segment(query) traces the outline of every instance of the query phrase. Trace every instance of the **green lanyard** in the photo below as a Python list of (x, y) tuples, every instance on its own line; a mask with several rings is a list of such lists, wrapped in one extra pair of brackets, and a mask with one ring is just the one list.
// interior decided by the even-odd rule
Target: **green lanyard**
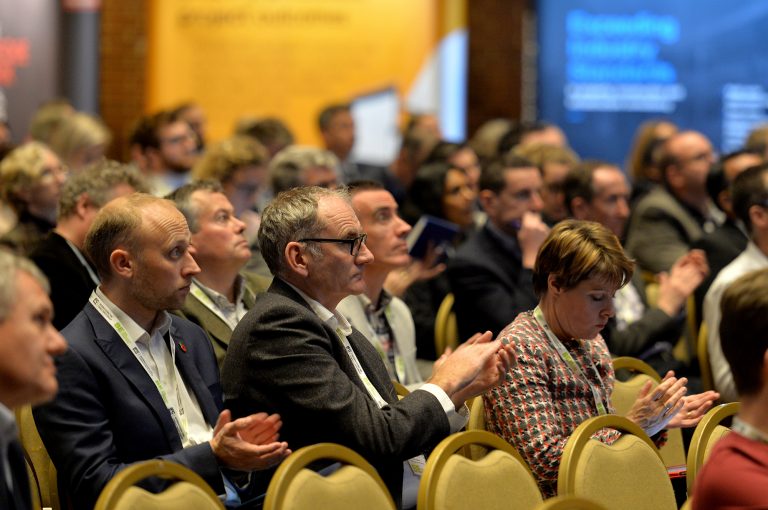
[[(171, 347), (172, 365), (170, 369), (171, 383), (176, 394), (176, 407), (171, 403), (163, 384), (158, 377), (154, 377), (143, 354), (134, 341), (129, 337), (126, 329), (97, 295), (94, 290), (89, 299), (91, 304), (113, 328), (137, 359), (155, 385), (178, 431), (182, 444), (187, 443), (189, 426), (182, 403), (178, 382), (176, 380), (175, 355), (175, 348)], [(169, 331), (169, 340), (173, 343)]]
[[(600, 415), (608, 414), (606, 407), (598, 390), (589, 380), (586, 375), (571, 354), (552, 331), (547, 322), (541, 309), (538, 305), (534, 311), (534, 317), (545, 332), (551, 343), (557, 351), (561, 358), (575, 375), (580, 376), (588, 385), (593, 395), (598, 413)], [(593, 364), (590, 365), (597, 379), (600, 380), (599, 374)]]

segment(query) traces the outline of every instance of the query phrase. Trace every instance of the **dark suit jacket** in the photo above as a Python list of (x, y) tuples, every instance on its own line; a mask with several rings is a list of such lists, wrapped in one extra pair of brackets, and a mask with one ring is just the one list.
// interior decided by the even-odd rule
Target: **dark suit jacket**
[(654, 345), (660, 342), (664, 342), (675, 345), (683, 332), (684, 322), (684, 316), (671, 317), (660, 309), (649, 307), (640, 271), (636, 271), (630, 284), (636, 288), (645, 307), (645, 311), (639, 320), (627, 325), (622, 331), (618, 330), (615, 316), (610, 318), (607, 325), (601, 333), (612, 355), (617, 356), (629, 356), (641, 358), (652, 366), (663, 375), (668, 369), (678, 369), (677, 365), (670, 365), (673, 360), (670, 352), (666, 350), (657, 352), (646, 356)]
[(749, 239), (736, 224), (733, 220), (728, 219), (724, 224), (712, 232), (704, 234), (702, 238), (692, 244), (692, 248), (702, 249), (706, 255), (710, 270), (709, 274), (695, 291), (695, 299), (697, 315), (697, 324), (701, 324), (704, 298), (709, 288), (719, 272), (745, 250)]
[[(229, 325), (190, 292), (186, 299), (180, 315), (201, 327), (209, 337), (215, 353), (220, 369), (228, 348), (232, 332)], [(244, 273), (246, 289), (243, 298), (246, 309), (249, 310), (253, 307), (256, 294), (266, 290), (272, 280), (253, 273)]]
[[(92, 508), (105, 484), (120, 470), (130, 463), (155, 458), (162, 458), (182, 464), (199, 474), (219, 493), (223, 493), (223, 484), (217, 462), (208, 443), (182, 449), (182, 443), (171, 417), (155, 385), (123, 341), (89, 302), (80, 314), (62, 332), (70, 348), (56, 360), (60, 389), (54, 401), (34, 409), (34, 417), (44, 443), (61, 477), (69, 486), (75, 508)], [(175, 342), (183, 342), (187, 350), (176, 348), (176, 364), (187, 388), (195, 395), (206, 420), (213, 426), (222, 407), (221, 393), (216, 362), (211, 345), (204, 333), (196, 326), (183, 319), (172, 316), (171, 335)], [(160, 489), (160, 485), (150, 485), (150, 489)]]
[(490, 231), (487, 224), (461, 245), (454, 256), (449, 260), (447, 272), (455, 299), (454, 306), (460, 338), (467, 339), (474, 333), (491, 330), (494, 336), (514, 320), (519, 313), (534, 308), (538, 301), (533, 290), (531, 270), (523, 268), (519, 255), (509, 252)]
[(74, 253), (64, 238), (55, 232), (50, 232), (44, 240), (39, 243), (29, 256), (48, 278), (51, 288), (51, 299), (55, 312), (52, 324), (61, 331), (80, 313), (96, 286), (86, 269)]
[(431, 393), (417, 390), (399, 401), (382, 361), (374, 348), (356, 329), (348, 339), (366, 374), (389, 406), (380, 409), (367, 392), (335, 331), (323, 323), (300, 296), (282, 280), (275, 278), (268, 292), (257, 297), (256, 304), (235, 329), (223, 367), (222, 382), (226, 402), (236, 418), (258, 410), (282, 415), (281, 437), (295, 450), (303, 446), (324, 442), (340, 443), (360, 453), (377, 469), (399, 506), (402, 489), (403, 461), (430, 449), (450, 432), (448, 420), (438, 400)]
[(0, 508), (7, 510), (31, 510), (31, 496), (29, 483), (21, 445), (17, 440), (13, 440), (9, 443), (8, 450), (8, 460), (10, 468), (13, 490), (10, 492), (6, 484), (3, 463), (0, 461)]

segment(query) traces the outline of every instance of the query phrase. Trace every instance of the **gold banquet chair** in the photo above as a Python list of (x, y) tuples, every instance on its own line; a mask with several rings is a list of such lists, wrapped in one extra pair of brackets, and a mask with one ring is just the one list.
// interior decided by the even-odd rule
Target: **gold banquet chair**
[[(626, 381), (616, 380), (612, 397), (612, 402), (617, 414), (625, 416), (635, 401), (639, 392), (648, 380), (652, 380), (657, 384), (661, 382), (661, 377), (653, 368), (641, 360), (631, 357), (618, 357), (613, 360), (614, 371), (627, 370), (636, 374)], [(670, 467), (686, 466), (686, 457), (682, 431), (678, 429), (668, 429), (667, 434), (667, 442), (659, 449), (665, 466)]]
[(18, 425), (20, 441), (24, 450), (25, 459), (27, 463), (29, 477), (33, 495), (33, 501), (39, 501), (42, 508), (51, 508), (55, 510), (60, 510), (64, 508), (59, 501), (67, 499), (64, 495), (60, 497), (56, 470), (42, 441), (35, 424), (30, 404), (15, 409), (16, 421)]
[[(299, 449), (283, 461), (273, 476), (268, 488), (264, 504), (264, 510), (354, 510), (363, 508), (367, 510), (395, 510), (395, 504), (384, 483), (374, 468), (362, 457), (351, 449), (332, 443), (320, 443)], [(324, 476), (306, 467), (322, 459), (340, 463), (344, 465), (328, 476)]]
[(705, 322), (702, 322), (699, 329), (697, 340), (697, 353), (700, 369), (703, 388), (705, 391), (710, 390), (714, 390), (714, 379), (709, 357), (708, 338), (708, 328)]
[(459, 338), (456, 318), (455, 314), (452, 310), (455, 299), (453, 293), (448, 293), (443, 300), (437, 311), (435, 322), (435, 352), (438, 357), (449, 347), (454, 348), (458, 346), (459, 342)]
[[(558, 495), (574, 495), (590, 499), (610, 510), (626, 509), (639, 510), (677, 510), (673, 487), (658, 451), (650, 439), (641, 428), (626, 418), (616, 415), (603, 415), (586, 420), (576, 428), (564, 447), (558, 475)], [(611, 445), (592, 438), (595, 433), (604, 428), (611, 428), (622, 432), (622, 436)]]
[[(475, 430), (485, 431), (486, 427), (484, 409), (484, 403), (482, 394), (473, 398), (469, 403), (469, 418), (466, 427), (467, 432)], [(472, 460), (478, 460), (484, 457), (487, 453), (489, 449), (479, 444), (472, 443), (467, 445), (465, 449), (465, 455)]]
[[(178, 509), (211, 510), (224, 510), (224, 506), (209, 485), (198, 475), (186, 467), (173, 462), (154, 459), (136, 463), (118, 472), (107, 484), (102, 491), (95, 505), (95, 510), (174, 510)], [(139, 487), (135, 484), (148, 477), (159, 477), (165, 479), (178, 481), (161, 492), (156, 494)]]
[(547, 499), (539, 506), (534, 510), (607, 510), (603, 506), (589, 499), (571, 495), (572, 496), (557, 496)]
[[(503, 508), (514, 508), (518, 510), (535, 509), (543, 500), (536, 482), (528, 466), (516, 450), (508, 443), (499, 437), (485, 431), (468, 431), (454, 434), (441, 441), (431, 454), (426, 464), (419, 489), (417, 510), (465, 510)], [(472, 460), (460, 454), (468, 445), (481, 445), (491, 450), (483, 459)]]
[(690, 443), (687, 460), (687, 481), (688, 493), (691, 495), (696, 476), (711, 453), (712, 449), (716, 443), (730, 432), (730, 428), (721, 424), (724, 420), (738, 413), (740, 405), (737, 401), (716, 406), (708, 411), (696, 427)]

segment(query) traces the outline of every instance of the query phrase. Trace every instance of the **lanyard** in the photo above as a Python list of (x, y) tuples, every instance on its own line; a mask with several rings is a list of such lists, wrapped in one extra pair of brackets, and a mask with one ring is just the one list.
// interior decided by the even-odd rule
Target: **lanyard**
[(358, 376), (361, 380), (367, 391), (371, 397), (381, 409), (389, 404), (381, 397), (381, 396), (368, 377), (363, 369), (346, 336), (337, 327), (336, 332), (349, 358), (353, 365)]
[[(193, 279), (191, 286), (190, 293), (196, 298), (205, 306), (224, 322), (233, 331), (237, 323), (233, 325), (231, 320), (227, 318), (220, 308), (213, 302), (209, 295), (204, 292)], [(235, 303), (235, 312), (234, 316), (237, 320), (237, 303)]]
[[(561, 358), (575, 375), (582, 377), (589, 387), (593, 395), (597, 409), (599, 415), (607, 414), (607, 409), (597, 388), (592, 384), (571, 354), (553, 332), (546, 321), (545, 316), (538, 305), (534, 311), (534, 317), (545, 332), (551, 343), (557, 351)], [(591, 367), (597, 379), (600, 380), (600, 376), (592, 363)]]
[(734, 417), (731, 429), (732, 430), (749, 439), (763, 443), (768, 445), (768, 436), (760, 430), (749, 424), (744, 422), (737, 417)]
[(172, 365), (170, 369), (171, 384), (176, 394), (176, 406), (171, 403), (162, 382), (158, 377), (154, 377), (147, 361), (143, 354), (134, 341), (129, 337), (126, 329), (97, 295), (94, 291), (90, 297), (89, 301), (103, 317), (113, 328), (137, 359), (157, 388), (164, 403), (168, 410), (180, 436), (182, 444), (187, 444), (189, 425), (183, 408), (179, 386), (176, 380), (175, 355), (172, 338), (168, 337), (171, 343)]
[[(390, 335), (390, 340), (394, 354), (394, 369), (399, 382), (405, 384), (406, 379), (405, 364), (398, 347), (397, 342), (392, 326), (392, 319), (389, 304), (384, 308), (384, 313)], [(384, 350), (378, 338), (378, 335), (368, 319), (366, 323), (373, 344), (382, 359), (385, 363), (389, 364), (389, 359), (387, 354)], [(367, 318), (368, 313), (365, 309), (365, 304), (363, 307)]]
[[(361, 380), (372, 399), (376, 402), (381, 409), (389, 404), (383, 399), (370, 380), (363, 369), (346, 336), (337, 327), (336, 332), (345, 350), (353, 365), (358, 376)], [(419, 455), (406, 461), (415, 476), (420, 477), (423, 472), (426, 461), (424, 455)]]
[(98, 276), (94, 272), (90, 265), (86, 260), (80, 250), (70, 241), (64, 237), (64, 239), (67, 243), (78, 259), (87, 271), (92, 281), (98, 286), (100, 283)]

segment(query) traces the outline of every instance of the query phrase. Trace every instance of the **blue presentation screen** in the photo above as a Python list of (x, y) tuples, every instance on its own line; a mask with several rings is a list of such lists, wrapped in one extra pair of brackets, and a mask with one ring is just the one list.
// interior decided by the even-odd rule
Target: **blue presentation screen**
[(755, 125), (768, 121), (768, 0), (538, 0), (538, 39), (539, 47), (538, 106), (540, 119), (555, 123), (563, 128), (573, 148), (584, 158), (600, 158), (624, 165), (637, 125), (646, 120), (660, 118), (671, 120), (681, 128), (699, 130), (709, 136), (717, 150), (724, 153), (738, 148)]

